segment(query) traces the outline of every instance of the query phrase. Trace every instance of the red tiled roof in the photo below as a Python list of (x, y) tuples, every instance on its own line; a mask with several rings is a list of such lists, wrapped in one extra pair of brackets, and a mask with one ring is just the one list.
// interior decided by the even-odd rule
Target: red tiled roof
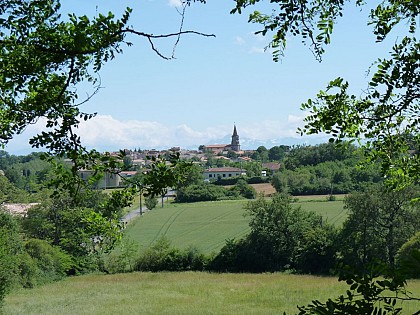
[(272, 162), (270, 163), (263, 163), (263, 168), (267, 168), (273, 171), (279, 170), (281, 166), (279, 163)]
[(241, 172), (241, 170), (240, 168), (228, 167), (223, 167), (219, 168), (210, 168), (205, 170), (205, 172)]
[(214, 144), (210, 145), (206, 145), (203, 147), (208, 148), (223, 148), (229, 145), (227, 144)]

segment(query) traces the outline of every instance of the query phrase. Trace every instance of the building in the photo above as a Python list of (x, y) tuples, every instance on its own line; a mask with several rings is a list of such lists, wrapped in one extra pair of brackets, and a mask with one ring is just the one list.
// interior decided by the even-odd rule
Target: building
[(240, 145), (239, 136), (237, 132), (236, 125), (234, 125), (234, 131), (233, 129), (232, 139), (230, 144), (213, 144), (204, 146), (204, 150), (207, 151), (213, 152), (215, 154), (221, 153), (222, 152), (232, 150), (230, 151), (239, 152), (240, 150)]
[[(122, 177), (117, 174), (116, 174), (105, 172), (103, 176), (96, 182), (94, 184), (95, 188), (101, 189), (114, 188), (122, 186), (122, 182), (121, 178)], [(79, 175), (84, 182), (88, 182), (89, 180), (96, 172), (92, 170), (81, 170), (79, 171)]]
[(231, 144), (230, 145), (230, 149), (233, 151), (238, 152), (240, 151), (240, 147), (239, 136), (237, 132), (236, 125), (234, 125), (234, 130), (232, 136)]
[(281, 167), (280, 163), (272, 162), (268, 162), (270, 163), (263, 163), (262, 166), (265, 170), (266, 169), (270, 170), (272, 174), (273, 174), (278, 171), (279, 171)]
[(208, 182), (210, 181), (214, 181), (220, 178), (228, 178), (232, 177), (243, 176), (247, 173), (239, 168), (229, 167), (223, 167), (221, 168), (211, 168), (207, 169), (203, 172), (204, 180), (204, 181)]

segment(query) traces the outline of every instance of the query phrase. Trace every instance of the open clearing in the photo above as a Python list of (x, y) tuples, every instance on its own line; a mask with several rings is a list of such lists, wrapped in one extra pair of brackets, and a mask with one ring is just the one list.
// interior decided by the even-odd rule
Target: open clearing
[[(224, 244), (227, 239), (238, 239), (249, 233), (248, 218), (244, 216), (244, 207), (249, 200), (230, 200), (226, 201), (188, 203), (167, 203), (163, 209), (159, 206), (141, 217), (135, 219), (127, 226), (126, 235), (141, 247), (140, 250), (148, 247), (161, 237), (167, 237), (175, 247), (180, 248), (195, 247), (205, 253), (217, 252)], [(316, 196), (311, 199), (307, 198), (294, 204), (306, 210), (313, 211), (323, 216), (324, 221), (337, 225), (341, 225), (347, 214), (343, 207), (343, 200), (327, 202), (325, 198)]]
[[(328, 297), (334, 297), (345, 293), (346, 285), (331, 277), (321, 277), (279, 274), (216, 274), (193, 272), (184, 273), (139, 273), (108, 275), (89, 275), (70, 278), (63, 281), (46, 285), (32, 289), (22, 289), (7, 296), (4, 312), (8, 315), (22, 315), (41, 314), (45, 315), (104, 314), (256, 314), (280, 314), (284, 311), (288, 314), (297, 314), (296, 305), (306, 305), (314, 299), (324, 300)], [(404, 303), (405, 314), (411, 314), (420, 308), (420, 303)], [(420, 296), (420, 281), (411, 281), (408, 287), (416, 296)]]

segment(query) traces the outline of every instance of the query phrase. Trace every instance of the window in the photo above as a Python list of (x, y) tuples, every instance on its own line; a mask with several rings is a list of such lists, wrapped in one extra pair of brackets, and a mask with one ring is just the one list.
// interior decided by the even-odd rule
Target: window
[(226, 174), (223, 174), (223, 177), (226, 177)]
[(233, 174), (229, 174), (229, 177), (233, 176), (231, 175)]
[(208, 177), (211, 178), (212, 178), (212, 174), (209, 174)]

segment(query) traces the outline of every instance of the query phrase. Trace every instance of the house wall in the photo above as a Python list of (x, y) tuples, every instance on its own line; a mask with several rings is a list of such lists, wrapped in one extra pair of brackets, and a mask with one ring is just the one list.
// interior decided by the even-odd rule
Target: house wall
[[(232, 171), (222, 172), (218, 171), (210, 172), (212, 171), (208, 172), (203, 172), (204, 180), (208, 182), (217, 180), (220, 176), (220, 178), (228, 178), (232, 177), (241, 176), (241, 172), (239, 171)], [(242, 173), (242, 175), (245, 175), (245, 173)]]
[[(119, 175), (109, 173), (105, 173), (105, 175), (95, 184), (96, 188), (101, 189), (112, 188), (119, 187), (121, 183), (121, 179)], [(88, 181), (91, 176), (93, 175), (93, 171), (85, 170), (86, 171), (81, 171), (80, 170), (79, 175), (84, 181)]]

